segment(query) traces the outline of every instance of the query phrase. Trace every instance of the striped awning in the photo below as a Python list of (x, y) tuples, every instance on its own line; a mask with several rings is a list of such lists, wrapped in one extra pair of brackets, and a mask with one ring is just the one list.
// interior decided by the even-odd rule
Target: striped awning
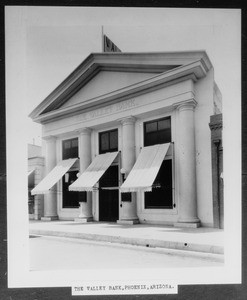
[(127, 192), (148, 191), (152, 191), (152, 186), (155, 179), (157, 175), (163, 161), (169, 149), (170, 143), (162, 144), (152, 146), (144, 147), (139, 155), (135, 164), (129, 174), (127, 178), (124, 182), (120, 188), (120, 192)]
[(58, 163), (56, 167), (51, 170), (51, 172), (46, 175), (43, 179), (31, 192), (32, 195), (39, 194), (44, 194), (48, 192), (62, 177), (74, 164), (77, 160), (79, 158), (73, 158), (71, 159), (63, 160)]
[(31, 169), (33, 170), (28, 171), (28, 187), (30, 188), (34, 187), (34, 179), (35, 169)]
[(34, 173), (35, 169), (31, 169), (33, 170), (28, 171), (28, 177), (32, 175)]
[(72, 191), (93, 191), (96, 184), (102, 176), (114, 161), (118, 154), (118, 152), (109, 152), (111, 153), (107, 153), (96, 156), (92, 162), (89, 166), (74, 183), (69, 186), (69, 190)]

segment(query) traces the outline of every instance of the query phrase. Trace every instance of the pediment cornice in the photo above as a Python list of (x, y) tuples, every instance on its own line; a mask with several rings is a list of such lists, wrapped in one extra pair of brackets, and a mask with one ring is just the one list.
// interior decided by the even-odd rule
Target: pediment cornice
[[(97, 105), (101, 105), (111, 101), (121, 101), (141, 94), (173, 83), (179, 80), (183, 80), (190, 78), (195, 81), (205, 76), (208, 71), (212, 66), (207, 54), (203, 51), (198, 52), (158, 53), (96, 53), (90, 55), (39, 105), (33, 110), (29, 116), (35, 121), (41, 123), (45, 123), (57, 118), (60, 118), (66, 115), (80, 113), (81, 111)], [(148, 79), (142, 81), (138, 83), (116, 90), (104, 95), (90, 99), (86, 99), (81, 103), (64, 108), (60, 107), (101, 70), (108, 71), (149, 72), (158, 74)]]

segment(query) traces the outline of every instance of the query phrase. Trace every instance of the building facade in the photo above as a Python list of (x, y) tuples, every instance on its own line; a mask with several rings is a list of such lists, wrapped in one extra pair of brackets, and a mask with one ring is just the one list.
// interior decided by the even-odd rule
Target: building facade
[(222, 131), (222, 114), (211, 115), (209, 124), (211, 131), (211, 142), (212, 164), (212, 170), (213, 204), (213, 213), (214, 227), (224, 229), (224, 194), (223, 189), (224, 191), (223, 180), (223, 154)]
[(28, 144), (28, 201), (29, 219), (39, 220), (40, 218), (44, 216), (44, 202), (43, 198), (44, 198), (42, 194), (32, 195), (31, 193), (32, 189), (39, 184), (42, 179), (44, 175), (44, 158), (42, 155), (42, 150), (41, 146), (34, 145), (32, 144)]
[(31, 192), (36, 195), (44, 193), (44, 220), (75, 220), (79, 222), (96, 221), (109, 221), (124, 224), (146, 223), (151, 224), (164, 224), (185, 227), (215, 227), (214, 220), (212, 174), (211, 131), (209, 127), (210, 116), (221, 113), (221, 95), (214, 80), (214, 69), (205, 51), (192, 51), (188, 52), (156, 53), (92, 53), (29, 115), (34, 121), (42, 124), (45, 159), (45, 179)]

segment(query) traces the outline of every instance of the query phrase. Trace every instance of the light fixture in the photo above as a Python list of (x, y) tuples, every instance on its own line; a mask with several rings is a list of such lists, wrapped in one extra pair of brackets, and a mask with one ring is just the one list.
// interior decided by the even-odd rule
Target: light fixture
[(126, 170), (123, 168), (121, 168), (120, 171), (121, 174), (126, 174)]
[(120, 172), (122, 176), (122, 180), (124, 183), (124, 181), (126, 177), (126, 171), (123, 167), (122, 169), (121, 167)]

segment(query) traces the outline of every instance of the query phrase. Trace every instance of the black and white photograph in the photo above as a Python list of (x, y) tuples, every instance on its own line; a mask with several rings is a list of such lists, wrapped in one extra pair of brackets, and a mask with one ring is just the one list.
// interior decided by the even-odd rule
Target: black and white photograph
[(155, 8), (5, 6), (7, 173), (8, 261), (8, 287), (70, 287), (73, 295), (177, 294), (179, 285), (202, 284), (241, 284), (241, 44), (241, 9)]

